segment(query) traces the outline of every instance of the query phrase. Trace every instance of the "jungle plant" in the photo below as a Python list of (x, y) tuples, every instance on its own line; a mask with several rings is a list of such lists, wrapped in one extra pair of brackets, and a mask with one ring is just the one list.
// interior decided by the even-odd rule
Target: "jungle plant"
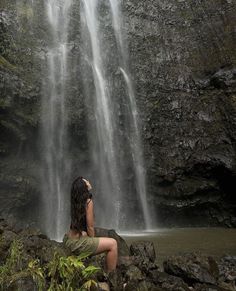
[(58, 254), (54, 254), (54, 258), (47, 266), (47, 272), (46, 270), (47, 275), (50, 279), (50, 285), (48, 291), (57, 291), (61, 290), (66, 291), (81, 290), (81, 291), (86, 290), (90, 290), (91, 286), (96, 286), (97, 284), (94, 279), (94, 275), (101, 269), (94, 266), (90, 266), (86, 267), (83, 261), (89, 254), (82, 254), (79, 256), (60, 257)]
[(14, 240), (11, 245), (9, 249), (8, 254), (6, 261), (4, 265), (0, 266), (0, 286), (1, 290), (7, 290), (12, 281), (12, 276), (20, 270), (21, 270), (21, 258), (23, 246), (20, 240)]
[(23, 268), (22, 263), (23, 245), (20, 240), (13, 241), (9, 250), (8, 256), (4, 265), (0, 266), (0, 290), (8, 290), (16, 281), (24, 279), (29, 279), (35, 283), (37, 287), (37, 290), (42, 291), (46, 290), (51, 291), (81, 291), (90, 290), (92, 286), (98, 286), (94, 275), (101, 269), (91, 265), (86, 267), (84, 261), (88, 256), (90, 254), (82, 254), (79, 256), (71, 256), (67, 257), (61, 256), (56, 252), (52, 261), (46, 265), (42, 266), (41, 267), (39, 259), (31, 260), (28, 264), (27, 268)]

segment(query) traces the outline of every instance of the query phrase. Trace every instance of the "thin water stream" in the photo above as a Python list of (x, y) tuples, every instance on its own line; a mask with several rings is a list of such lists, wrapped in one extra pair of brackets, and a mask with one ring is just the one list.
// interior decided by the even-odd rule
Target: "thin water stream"
[(132, 159), (135, 176), (135, 183), (137, 194), (139, 198), (144, 218), (145, 224), (145, 229), (151, 229), (152, 225), (150, 209), (148, 206), (147, 198), (146, 183), (146, 177), (144, 165), (142, 145), (140, 134), (140, 129), (137, 106), (135, 96), (135, 92), (129, 68), (129, 58), (125, 40), (125, 35), (122, 24), (123, 22), (122, 20), (121, 5), (119, 0), (109, 0), (111, 8), (112, 16), (113, 27), (114, 29), (120, 57), (120, 69), (123, 75), (126, 86), (127, 93), (128, 97), (128, 105), (130, 109), (129, 119), (130, 133), (130, 144), (132, 152)]
[(66, 180), (70, 173), (67, 156), (67, 123), (66, 96), (66, 85), (68, 74), (67, 53), (68, 55), (67, 40), (68, 36), (69, 14), (71, 4), (71, 0), (64, 1), (54, 0), (48, 0), (46, 4), (46, 12), (48, 19), (51, 36), (51, 43), (48, 44), (47, 61), (47, 71), (44, 82), (44, 92), (42, 100), (42, 145), (43, 149), (42, 158), (42, 187), (43, 203), (42, 208), (44, 229), (49, 236), (54, 239), (60, 239), (64, 233), (67, 223), (69, 213), (67, 197), (66, 193), (67, 189)]

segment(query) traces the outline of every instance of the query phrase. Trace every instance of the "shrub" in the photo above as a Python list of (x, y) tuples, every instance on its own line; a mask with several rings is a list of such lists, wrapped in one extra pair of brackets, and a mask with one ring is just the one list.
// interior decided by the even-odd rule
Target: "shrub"
[(88, 256), (90, 254), (82, 254), (79, 256), (73, 256), (65, 257), (55, 253), (52, 261), (44, 266), (41, 265), (39, 259), (28, 261), (28, 267), (23, 269), (22, 264), (23, 244), (18, 239), (11, 244), (8, 256), (4, 265), (0, 266), (0, 284), (1, 290), (8, 290), (17, 280), (28, 279), (33, 280), (39, 291), (47, 290), (50, 291), (72, 291), (77, 290), (81, 291), (90, 290), (92, 286), (98, 286), (94, 275), (101, 269), (91, 265), (85, 267), (84, 261)]

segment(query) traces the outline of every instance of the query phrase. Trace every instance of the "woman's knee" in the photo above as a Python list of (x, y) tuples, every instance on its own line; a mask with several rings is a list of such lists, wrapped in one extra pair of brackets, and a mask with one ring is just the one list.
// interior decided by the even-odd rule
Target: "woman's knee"
[(113, 249), (117, 249), (117, 241), (115, 239), (111, 238), (111, 248)]
[(97, 251), (97, 253), (108, 251), (114, 250), (117, 249), (117, 243), (115, 239), (109, 238), (104, 238), (100, 237), (99, 239), (99, 243)]

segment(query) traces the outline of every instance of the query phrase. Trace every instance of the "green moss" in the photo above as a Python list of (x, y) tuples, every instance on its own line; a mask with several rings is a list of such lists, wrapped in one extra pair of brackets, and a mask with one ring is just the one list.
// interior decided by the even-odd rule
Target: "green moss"
[(16, 67), (9, 62), (2, 56), (0, 56), (0, 67), (7, 68), (5, 69), (12, 70), (16, 70)]

